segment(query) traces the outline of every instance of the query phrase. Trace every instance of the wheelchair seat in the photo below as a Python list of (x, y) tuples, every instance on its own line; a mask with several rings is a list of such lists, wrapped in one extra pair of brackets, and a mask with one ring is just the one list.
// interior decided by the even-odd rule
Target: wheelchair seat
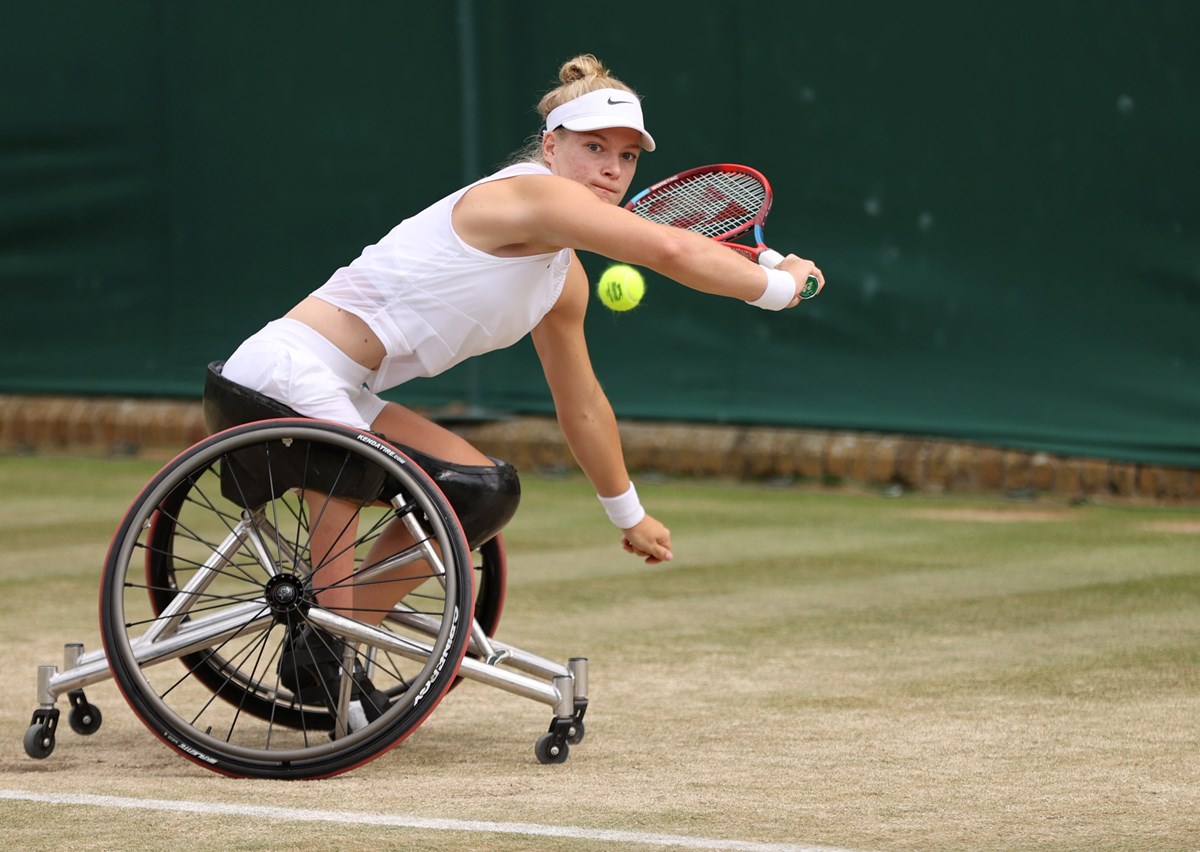
[[(512, 519), (520, 502), (520, 484), (517, 469), (507, 462), (490, 456), (495, 465), (462, 465), (443, 460), (375, 433), (376, 437), (401, 451), (434, 480), (455, 512), (472, 550), (495, 536)], [(263, 476), (264, 460), (247, 451), (230, 456), (229, 473), (222, 472), (222, 494), (243, 507), (251, 509), (289, 489), (302, 486), (352, 500), (372, 501), (384, 498), (387, 486), (374, 468), (345, 470), (340, 455), (335, 464), (319, 465), (320, 479), (313, 482), (313, 462), (310, 457), (294, 467), (306, 471), (304, 483), (294, 476), (279, 477), (278, 458), (271, 478)], [(279, 418), (301, 418), (305, 417), (277, 400), (224, 378), (222, 360), (208, 364), (204, 388), (203, 415), (210, 434), (246, 423)], [(280, 447), (276, 452), (286, 454), (290, 450)]]

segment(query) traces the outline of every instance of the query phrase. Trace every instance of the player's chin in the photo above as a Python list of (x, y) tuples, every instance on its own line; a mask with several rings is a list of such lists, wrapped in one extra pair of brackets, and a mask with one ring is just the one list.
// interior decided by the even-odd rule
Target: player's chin
[(589, 187), (595, 196), (602, 201), (609, 204), (619, 204), (622, 198), (620, 193), (610, 190), (600, 186), (592, 185)]

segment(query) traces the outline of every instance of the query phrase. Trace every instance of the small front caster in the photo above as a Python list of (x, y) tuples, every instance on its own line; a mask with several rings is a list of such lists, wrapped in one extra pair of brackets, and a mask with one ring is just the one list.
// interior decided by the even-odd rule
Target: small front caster
[(71, 706), (68, 717), (68, 721), (72, 730), (81, 735), (88, 735), (93, 734), (101, 727), (102, 715), (98, 707), (90, 704), (86, 699), (83, 690), (75, 690), (68, 693)]
[(45, 759), (53, 752), (55, 745), (55, 735), (59, 713), (56, 707), (48, 710), (35, 710), (30, 725), (25, 734), (23, 740), (24, 748), (28, 756), (35, 759)]
[(588, 702), (587, 697), (577, 697), (574, 701), (574, 715), (566, 734), (568, 741), (571, 745), (577, 745), (584, 739), (585, 733), (584, 716), (586, 713)]
[(569, 746), (566, 738), (553, 732), (542, 735), (535, 744), (535, 753), (540, 763), (545, 764), (560, 764), (566, 761), (569, 755)]
[(567, 735), (567, 742), (572, 745), (577, 745), (585, 738), (585, 726), (583, 721), (576, 719), (572, 724)]

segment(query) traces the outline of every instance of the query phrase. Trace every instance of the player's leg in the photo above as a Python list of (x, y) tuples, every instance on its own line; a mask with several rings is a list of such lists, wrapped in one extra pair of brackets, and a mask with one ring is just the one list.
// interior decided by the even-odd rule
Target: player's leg
[[(463, 438), (414, 411), (394, 402), (388, 402), (372, 422), (371, 429), (394, 443), (414, 448), (433, 457), (457, 464), (479, 466), (493, 466), (494, 462)], [(384, 618), (394, 605), (431, 577), (431, 569), (423, 562), (415, 562), (400, 567), (367, 585), (357, 587), (354, 592), (354, 605), (360, 619), (377, 623)], [(393, 521), (383, 532), (370, 549), (364, 564), (368, 567), (412, 545), (412, 539), (403, 524)]]
[(311, 580), (317, 602), (323, 607), (344, 616), (374, 623), (379, 621), (357, 611), (354, 579), (355, 563), (355, 547), (358, 531), (359, 505), (315, 492), (305, 492), (305, 497), (310, 519), (310, 536)]
[(400, 445), (414, 448), (424, 453), (454, 464), (486, 466), (494, 464), (493, 460), (476, 448), (467, 440), (424, 416), (397, 403), (387, 401), (371, 423), (371, 430)]
[[(308, 499), (312, 526), (311, 550), (317, 599), (324, 607), (363, 621), (377, 624), (392, 610), (393, 606), (431, 576), (431, 568), (423, 561), (411, 562), (365, 584), (356, 584), (353, 579), (355, 564), (352, 544), (357, 535), (356, 505), (313, 493)], [(385, 402), (371, 423), (371, 430), (391, 441), (453, 464), (483, 467), (493, 467), (495, 462), (461, 437), (412, 410), (393, 402)], [(403, 523), (392, 522), (373, 543), (360, 570), (364, 570), (394, 554), (405, 550), (414, 544)], [(369, 413), (371, 402), (359, 406)]]

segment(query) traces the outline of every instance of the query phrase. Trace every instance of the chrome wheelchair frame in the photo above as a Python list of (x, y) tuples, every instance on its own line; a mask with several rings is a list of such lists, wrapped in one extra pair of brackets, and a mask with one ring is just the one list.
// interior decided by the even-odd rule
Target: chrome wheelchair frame
[[(68, 695), (68, 725), (79, 734), (95, 734), (103, 718), (83, 689), (112, 676), (137, 717), (167, 746), (206, 769), (230, 776), (293, 779), (326, 777), (348, 771), (385, 753), (414, 731), (461, 677), (550, 706), (554, 716), (533, 750), (541, 763), (561, 763), (582, 739), (588, 698), (587, 659), (576, 656), (563, 665), (496, 639), (507, 571), (502, 537), (498, 535), (471, 552), (453, 510), (433, 480), (403, 452), (369, 432), (309, 418), (280, 418), (231, 427), (192, 446), (163, 467), (143, 489), (120, 522), (106, 558), (101, 593), (102, 650), (86, 652), (77, 642), (65, 645), (63, 664), (37, 667), (37, 705), (23, 741), (28, 756), (46, 759), (55, 748), (60, 696)], [(333, 497), (354, 506), (354, 528), (343, 531), (354, 560), (351, 574), (336, 581), (365, 589), (403, 574), (414, 587), (380, 619), (367, 613), (335, 611), (321, 604), (326, 562), (313, 554), (311, 538), (323, 515), (321, 505)], [(327, 638), (337, 661), (337, 673), (321, 694), (289, 684), (283, 661), (288, 647), (303, 630)], [(402, 524), (407, 546), (382, 558), (367, 556), (384, 529)], [(360, 684), (368, 682), (384, 697), (375, 713), (363, 717)]]

